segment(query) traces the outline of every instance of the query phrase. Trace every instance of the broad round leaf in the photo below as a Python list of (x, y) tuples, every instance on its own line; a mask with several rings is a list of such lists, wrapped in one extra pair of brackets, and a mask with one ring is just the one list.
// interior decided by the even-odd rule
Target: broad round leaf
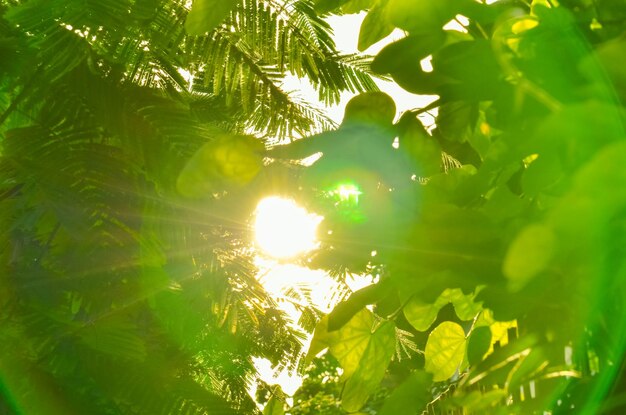
[(346, 105), (344, 117), (342, 124), (349, 122), (358, 122), (367, 125), (374, 125), (382, 127), (391, 125), (396, 113), (396, 107), (394, 101), (388, 94), (378, 91), (373, 91), (357, 95), (350, 100)]
[(384, 376), (387, 368), (395, 351), (395, 325), (391, 322), (384, 322), (370, 337), (366, 350), (362, 357), (357, 370), (346, 381), (342, 394), (342, 406), (346, 411), (351, 412), (359, 410), (366, 402), (369, 397), (377, 388)]
[(465, 355), (466, 341), (465, 334), (463, 328), (456, 323), (450, 322), (443, 322), (432, 331), (429, 335), (425, 350), (425, 370), (433, 374), (433, 379), (435, 382), (447, 380), (453, 375), (462, 362)]
[(250, 182), (258, 173), (262, 166), (262, 158), (261, 153), (264, 148), (262, 143), (255, 138), (241, 135), (221, 134), (212, 141), (202, 146), (187, 163), (179, 175), (177, 182), (177, 190), (183, 195), (189, 197), (205, 197), (225, 186), (235, 185), (240, 186)]
[(442, 306), (438, 301), (434, 304), (426, 304), (413, 297), (406, 305), (405, 304), (403, 311), (406, 318), (415, 329), (419, 331), (426, 331), (435, 321), (438, 313)]

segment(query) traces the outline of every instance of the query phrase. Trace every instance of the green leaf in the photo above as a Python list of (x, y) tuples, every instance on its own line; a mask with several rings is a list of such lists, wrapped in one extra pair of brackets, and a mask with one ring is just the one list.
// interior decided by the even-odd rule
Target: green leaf
[(441, 149), (437, 141), (430, 136), (426, 131), (423, 125), (417, 118), (414, 113), (408, 112), (403, 115), (398, 123), (399, 135), (399, 150), (407, 154), (415, 166), (417, 176), (422, 177), (427, 177), (439, 173), (441, 169)]
[(374, 392), (380, 383), (384, 376), (387, 368), (395, 351), (395, 325), (389, 321), (383, 323), (374, 333), (369, 335), (366, 349), (361, 358), (357, 369), (346, 381), (342, 394), (342, 406), (346, 411), (351, 412), (359, 410), (366, 402), (370, 394)]
[(248, 136), (226, 134), (222, 133), (217, 135), (213, 141), (205, 144), (194, 154), (181, 171), (177, 180), (177, 189), (180, 194), (189, 197), (206, 197), (226, 186), (234, 185), (241, 186), (251, 181), (258, 173), (262, 166), (262, 153), (264, 146), (259, 140)]
[(365, 287), (351, 294), (348, 299), (336, 305), (332, 311), (328, 316), (328, 331), (333, 331), (339, 329), (343, 326), (359, 311), (369, 304), (375, 303), (388, 293), (391, 286), (387, 282), (382, 282), (377, 284)]
[(556, 184), (563, 176), (563, 171), (558, 154), (546, 152), (545, 154), (541, 154), (538, 158), (530, 163), (524, 172), (522, 178), (522, 187), (525, 195), (532, 197)]
[(491, 342), (492, 334), (490, 328), (485, 326), (476, 327), (472, 332), (469, 338), (467, 346), (467, 351), (468, 361), (471, 366), (473, 366), (480, 362), (491, 346)]
[(374, 316), (368, 309), (363, 309), (338, 331), (336, 335), (328, 338), (330, 343), (330, 352), (339, 362), (344, 371), (344, 376), (349, 377), (356, 371), (367, 349), (372, 336), (372, 331), (375, 323)]
[(412, 298), (404, 307), (403, 311), (406, 318), (415, 329), (419, 331), (426, 331), (434, 322), (440, 309), (443, 305), (438, 301), (433, 304), (424, 303), (416, 298)]
[(432, 29), (439, 29), (448, 21), (454, 17), (458, 9), (458, 2), (447, 0), (427, 1), (429, 0), (391, 0), (389, 4), (389, 13), (391, 22), (396, 26), (409, 32), (418, 31), (424, 31), (425, 28)]
[(470, 103), (461, 101), (455, 101), (440, 106), (436, 121), (438, 130), (446, 140), (454, 142), (466, 142), (473, 131), (478, 117), (478, 105), (474, 103)]
[(387, 36), (393, 31), (394, 27), (387, 19), (386, 13), (387, 0), (378, 0), (374, 7), (370, 10), (361, 25), (358, 41), (358, 47), (359, 51), (363, 51)]
[(466, 340), (464, 331), (462, 327), (456, 323), (450, 322), (443, 322), (432, 331), (428, 338), (425, 350), (425, 370), (433, 374), (433, 379), (435, 382), (447, 380), (453, 375), (462, 362), (465, 354)]
[(481, 304), (474, 301), (475, 295), (474, 293), (470, 294), (464, 294), (462, 290), (457, 288), (448, 288), (441, 294), (440, 299), (443, 304), (452, 303), (459, 318), (464, 321), (473, 319), (482, 309)]
[(547, 226), (540, 224), (534, 224), (528, 226), (522, 230), (512, 242), (505, 257), (503, 265), (503, 270), (504, 274), (509, 280), (510, 287), (513, 291), (517, 291), (524, 287), (530, 280), (536, 276), (546, 268), (553, 256), (556, 241), (553, 231)]
[(284, 402), (280, 399), (273, 395), (269, 400), (266, 405), (263, 411), (263, 415), (282, 415), (285, 413), (284, 408)]
[(197, 36), (205, 34), (215, 29), (228, 15), (238, 4), (240, 0), (194, 0), (191, 8), (185, 22), (185, 29), (188, 34)]
[(305, 358), (305, 362), (311, 362), (315, 357), (318, 354), (329, 347), (336, 342), (336, 339), (339, 334), (338, 331), (329, 332), (328, 327), (328, 315), (325, 315), (319, 322), (316, 327), (309, 349)]
[(421, 414), (432, 399), (432, 395), (430, 391), (432, 380), (432, 375), (423, 371), (419, 370), (414, 372), (385, 399), (380, 415), (389, 415), (406, 414), (410, 415), (417, 414)]
[(391, 43), (383, 48), (377, 55), (371, 64), (372, 71), (382, 74), (388, 73), (392, 74), (401, 71), (406, 67), (415, 67), (423, 59), (432, 53), (444, 43), (445, 39), (445, 33), (441, 30), (437, 30), (411, 35)]

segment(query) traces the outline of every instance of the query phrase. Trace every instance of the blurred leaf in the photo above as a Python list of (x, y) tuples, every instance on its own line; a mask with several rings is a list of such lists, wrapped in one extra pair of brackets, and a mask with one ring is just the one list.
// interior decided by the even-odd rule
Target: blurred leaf
[(471, 366), (473, 366), (480, 362), (489, 349), (492, 343), (492, 334), (489, 327), (482, 326), (482, 327), (475, 327), (470, 335), (467, 346), (467, 351), (468, 361)]
[(554, 254), (556, 240), (553, 231), (547, 226), (540, 224), (535, 224), (528, 226), (522, 230), (512, 242), (505, 257), (503, 265), (503, 273), (509, 280), (510, 286), (513, 291), (517, 291), (520, 289), (547, 267)]
[(328, 316), (326, 315), (320, 320), (315, 329), (315, 331), (305, 359), (308, 362), (312, 361), (315, 357), (318, 354), (335, 343), (338, 335), (338, 331), (329, 332), (328, 327)]
[(120, 316), (113, 316), (98, 320), (80, 330), (79, 335), (82, 342), (91, 348), (96, 351), (105, 353), (112, 356), (138, 361), (143, 361), (146, 356), (146, 345), (143, 339), (138, 335), (136, 325), (132, 321)]
[(407, 153), (415, 164), (416, 171), (415, 172), (418, 177), (428, 177), (441, 171), (441, 149), (437, 141), (428, 134), (423, 125), (412, 112), (406, 112), (401, 118), (398, 123), (399, 135), (399, 150)]
[(522, 177), (522, 187), (525, 195), (532, 197), (537, 195), (541, 192), (546, 190), (557, 183), (563, 176), (563, 171), (559, 157), (554, 154), (547, 153), (547, 154), (539, 156), (536, 160), (532, 161), (525, 170)]
[(403, 310), (405, 317), (414, 328), (419, 331), (426, 331), (434, 322), (440, 309), (443, 305), (438, 300), (433, 304), (425, 304), (416, 298), (412, 298), (404, 307)]
[(185, 23), (185, 29), (189, 35), (199, 36), (212, 31), (219, 25), (238, 4), (240, 0), (194, 0), (191, 9), (188, 14)]
[(189, 160), (179, 175), (177, 182), (177, 190), (183, 195), (189, 197), (206, 197), (221, 188), (231, 185), (241, 186), (252, 180), (262, 168), (262, 158), (261, 154), (264, 149), (263, 143), (252, 137), (240, 135), (218, 134), (214, 140), (203, 145)]
[(263, 415), (284, 415), (285, 413), (284, 406), (284, 402), (275, 395), (272, 396), (267, 403), (263, 411)]
[(483, 393), (478, 391), (472, 391), (467, 394), (459, 396), (454, 396), (453, 400), (455, 405), (462, 407), (464, 411), (468, 411), (470, 413), (483, 413), (494, 406), (508, 396), (506, 390), (497, 388)]
[(478, 118), (478, 106), (477, 104), (460, 101), (443, 104), (444, 105), (440, 106), (436, 121), (438, 130), (446, 140), (454, 142), (465, 142), (473, 132)]
[(392, 74), (403, 71), (407, 67), (412, 68), (417, 66), (421, 60), (425, 58), (431, 54), (445, 42), (445, 33), (441, 30), (437, 31), (430, 31), (423, 33), (411, 35), (391, 43), (383, 48), (376, 56), (371, 65), (372, 71), (382, 74), (388, 73)]
[(432, 380), (432, 375), (428, 373), (419, 370), (413, 372), (403, 383), (396, 387), (390, 395), (385, 400), (379, 415), (390, 415), (405, 414), (410, 415), (421, 414), (432, 399), (430, 391)]
[(425, 370), (433, 374), (433, 380), (436, 382), (447, 380), (454, 374), (462, 362), (465, 355), (466, 341), (464, 330), (460, 325), (452, 322), (443, 322), (432, 331), (429, 335), (425, 350)]
[(544, 347), (534, 347), (527, 356), (523, 357), (510, 373), (507, 379), (506, 385), (508, 390), (515, 390), (525, 383), (533, 379), (536, 374), (545, 368), (549, 363)]
[(390, 13), (389, 11), (390, 20), (395, 26), (410, 32), (417, 31), (422, 31), (434, 29), (440, 29), (443, 25), (454, 17), (459, 11), (457, 2), (448, 0), (430, 1), (398, 0), (391, 0), (389, 4)]
[(392, 32), (394, 28), (392, 24), (388, 22), (387, 15), (387, 0), (377, 0), (376, 4), (371, 8), (362, 23), (359, 34), (358, 43), (358, 47), (359, 51), (363, 51), (384, 38)]
[(441, 295), (439, 301), (443, 301), (445, 303), (452, 303), (459, 319), (465, 321), (473, 319), (482, 309), (481, 303), (474, 302), (475, 294), (464, 294), (462, 290), (457, 288), (447, 288)]

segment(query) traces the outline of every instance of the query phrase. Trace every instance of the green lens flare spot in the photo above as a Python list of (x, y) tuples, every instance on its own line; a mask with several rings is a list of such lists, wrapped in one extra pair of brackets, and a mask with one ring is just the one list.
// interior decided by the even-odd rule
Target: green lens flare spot
[(352, 184), (340, 184), (335, 190), (331, 191), (331, 194), (336, 197), (341, 204), (353, 205), (354, 206), (358, 205), (359, 201), (359, 197), (362, 193), (356, 185)]

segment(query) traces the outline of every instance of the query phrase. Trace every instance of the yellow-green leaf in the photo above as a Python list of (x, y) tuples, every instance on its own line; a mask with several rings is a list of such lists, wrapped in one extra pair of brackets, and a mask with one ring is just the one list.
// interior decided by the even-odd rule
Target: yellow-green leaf
[(434, 322), (441, 307), (438, 301), (434, 304), (426, 304), (413, 297), (405, 306), (403, 310), (406, 318), (415, 329), (419, 331), (426, 331)]
[(329, 332), (328, 327), (328, 315), (326, 315), (317, 324), (309, 349), (305, 358), (305, 361), (310, 362), (318, 354), (329, 347), (336, 341), (335, 338), (339, 335), (338, 331)]
[(441, 295), (438, 301), (442, 303), (442, 306), (448, 303), (452, 303), (459, 319), (464, 320), (472, 320), (482, 309), (482, 304), (474, 301), (475, 294), (464, 294), (462, 290), (457, 288), (452, 289), (448, 287)]
[(266, 405), (263, 411), (263, 415), (282, 415), (285, 413), (284, 408), (284, 403), (280, 398), (279, 400), (274, 394), (269, 400)]
[[(362, 359), (366, 351), (373, 334), (374, 322), (374, 316), (370, 311), (365, 308), (358, 313), (346, 324), (338, 331), (329, 333), (327, 340), (330, 344), (330, 351), (340, 364), (344, 371), (344, 377), (348, 378), (357, 370)], [(334, 337), (331, 333), (337, 333)]]
[(534, 224), (526, 227), (520, 232), (511, 244), (504, 260), (503, 267), (504, 274), (509, 280), (511, 290), (516, 291), (522, 288), (533, 278), (547, 267), (553, 255), (555, 242), (555, 237), (552, 230), (547, 226), (539, 224)]
[(443, 322), (430, 333), (425, 350), (425, 369), (432, 374), (435, 382), (446, 380), (452, 376), (462, 362), (465, 354), (466, 340), (463, 328), (458, 324), (451, 322)]
[(347, 380), (344, 386), (342, 397), (342, 406), (346, 411), (351, 412), (357, 411), (365, 404), (371, 393), (375, 391), (383, 378), (390, 361), (395, 351), (395, 325), (391, 322), (385, 322), (372, 334), (370, 334), (366, 349), (362, 356), (357, 369)]

